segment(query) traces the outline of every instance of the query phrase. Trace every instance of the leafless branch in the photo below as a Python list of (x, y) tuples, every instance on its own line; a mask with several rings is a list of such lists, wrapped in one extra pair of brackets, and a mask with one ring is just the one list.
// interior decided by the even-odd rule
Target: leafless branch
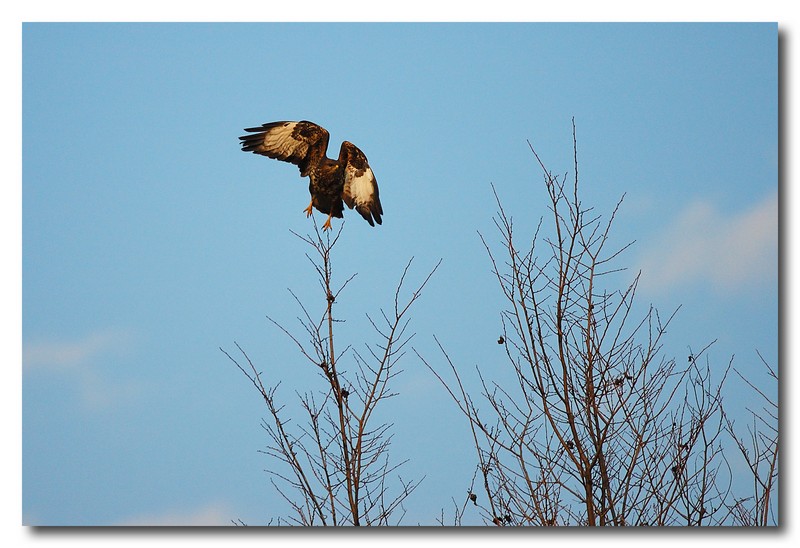
[[(270, 419), (262, 424), (271, 442), (263, 452), (276, 464), (267, 471), (273, 476), (273, 486), (294, 512), (287, 522), (299, 525), (380, 525), (397, 524), (405, 514), (403, 504), (423, 480), (408, 481), (398, 477), (396, 486), (388, 481), (403, 463), (390, 464), (389, 453), (391, 444), (390, 423), (374, 424), (374, 413), (380, 402), (396, 395), (389, 388), (389, 383), (399, 372), (397, 365), (413, 335), (407, 332), (409, 321), (406, 316), (440, 264), (435, 266), (410, 295), (405, 295), (405, 284), (412, 262), (408, 262), (395, 289), (390, 313), (381, 310), (383, 324), (379, 326), (367, 315), (380, 342), (366, 345), (366, 354), (347, 345), (340, 351), (335, 343), (338, 320), (334, 313), (334, 307), (355, 274), (336, 286), (334, 280), (333, 249), (341, 237), (343, 223), (335, 234), (321, 232), (314, 223), (314, 235), (294, 235), (313, 249), (306, 256), (312, 265), (322, 291), (322, 307), (316, 311), (290, 290), (301, 311), (298, 319), (302, 335), (297, 335), (270, 316), (268, 320), (293, 342), (306, 362), (321, 374), (323, 381), (318, 390), (297, 395), (306, 421), (292, 426), (276, 402), (276, 391), (280, 383), (269, 390), (262, 380), (262, 375), (238, 343), (234, 343), (245, 360), (241, 363), (226, 351), (222, 351), (252, 383), (264, 399)], [(342, 366), (347, 359), (356, 366), (352, 374)]]

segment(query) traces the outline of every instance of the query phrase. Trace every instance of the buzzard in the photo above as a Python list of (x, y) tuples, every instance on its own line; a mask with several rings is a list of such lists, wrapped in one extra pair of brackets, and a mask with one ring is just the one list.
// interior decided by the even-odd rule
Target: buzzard
[(308, 176), (310, 180), (309, 189), (311, 196), (310, 204), (304, 211), (307, 217), (312, 214), (312, 207), (328, 216), (322, 230), (331, 229), (331, 217), (343, 218), (343, 202), (350, 208), (355, 208), (370, 225), (381, 224), (383, 211), (379, 198), (379, 192), (376, 180), (365, 155), (359, 148), (347, 141), (342, 142), (338, 159), (332, 160), (326, 156), (330, 133), (318, 125), (308, 121), (279, 121), (244, 129), (249, 133), (240, 137), (243, 152), (251, 152), (294, 164), (299, 167), (301, 177)]

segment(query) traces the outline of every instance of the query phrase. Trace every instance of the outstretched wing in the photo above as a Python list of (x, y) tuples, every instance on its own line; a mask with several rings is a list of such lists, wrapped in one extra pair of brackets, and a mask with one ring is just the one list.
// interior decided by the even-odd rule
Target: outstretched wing
[(382, 221), (381, 216), (383, 212), (379, 197), (378, 185), (366, 157), (361, 150), (351, 143), (344, 141), (342, 145), (340, 156), (345, 158), (345, 180), (342, 198), (349, 208), (355, 208), (370, 225), (374, 226), (373, 219), (380, 225)]
[(259, 127), (245, 129), (249, 134), (240, 136), (242, 151), (264, 155), (274, 159), (289, 162), (298, 166), (302, 176), (308, 175), (310, 166), (320, 161), (325, 155), (328, 146), (329, 134), (325, 129), (318, 125), (307, 121), (282, 121), (263, 124)]

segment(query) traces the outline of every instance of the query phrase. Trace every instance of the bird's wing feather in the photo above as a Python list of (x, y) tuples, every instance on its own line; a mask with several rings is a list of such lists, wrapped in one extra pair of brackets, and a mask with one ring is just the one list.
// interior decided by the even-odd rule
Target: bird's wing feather
[(383, 212), (379, 197), (378, 185), (366, 157), (361, 150), (351, 143), (345, 141), (342, 145), (342, 151), (346, 159), (345, 168), (345, 180), (342, 198), (349, 208), (355, 208), (370, 225), (374, 226), (373, 220), (379, 224), (383, 224), (381, 216)]
[(282, 121), (263, 124), (262, 126), (244, 129), (250, 133), (239, 137), (243, 151), (251, 152), (294, 164), (300, 167), (301, 176), (307, 176), (311, 161), (318, 161), (325, 156), (329, 138), (328, 132), (319, 125), (306, 121)]

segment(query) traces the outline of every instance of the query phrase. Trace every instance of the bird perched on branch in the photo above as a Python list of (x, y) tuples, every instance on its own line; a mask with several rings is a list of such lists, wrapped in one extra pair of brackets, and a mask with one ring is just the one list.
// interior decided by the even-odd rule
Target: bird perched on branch
[(311, 215), (313, 208), (329, 216), (323, 226), (323, 230), (331, 229), (331, 217), (343, 218), (343, 204), (355, 209), (372, 226), (376, 223), (381, 224), (383, 212), (376, 180), (365, 155), (359, 148), (347, 141), (342, 142), (338, 159), (332, 160), (326, 156), (330, 134), (323, 127), (308, 121), (279, 121), (245, 129), (249, 134), (239, 137), (243, 151), (251, 152), (294, 164), (299, 167), (301, 177), (308, 176), (310, 180), (309, 189), (311, 196), (310, 204), (304, 211), (307, 217)]

